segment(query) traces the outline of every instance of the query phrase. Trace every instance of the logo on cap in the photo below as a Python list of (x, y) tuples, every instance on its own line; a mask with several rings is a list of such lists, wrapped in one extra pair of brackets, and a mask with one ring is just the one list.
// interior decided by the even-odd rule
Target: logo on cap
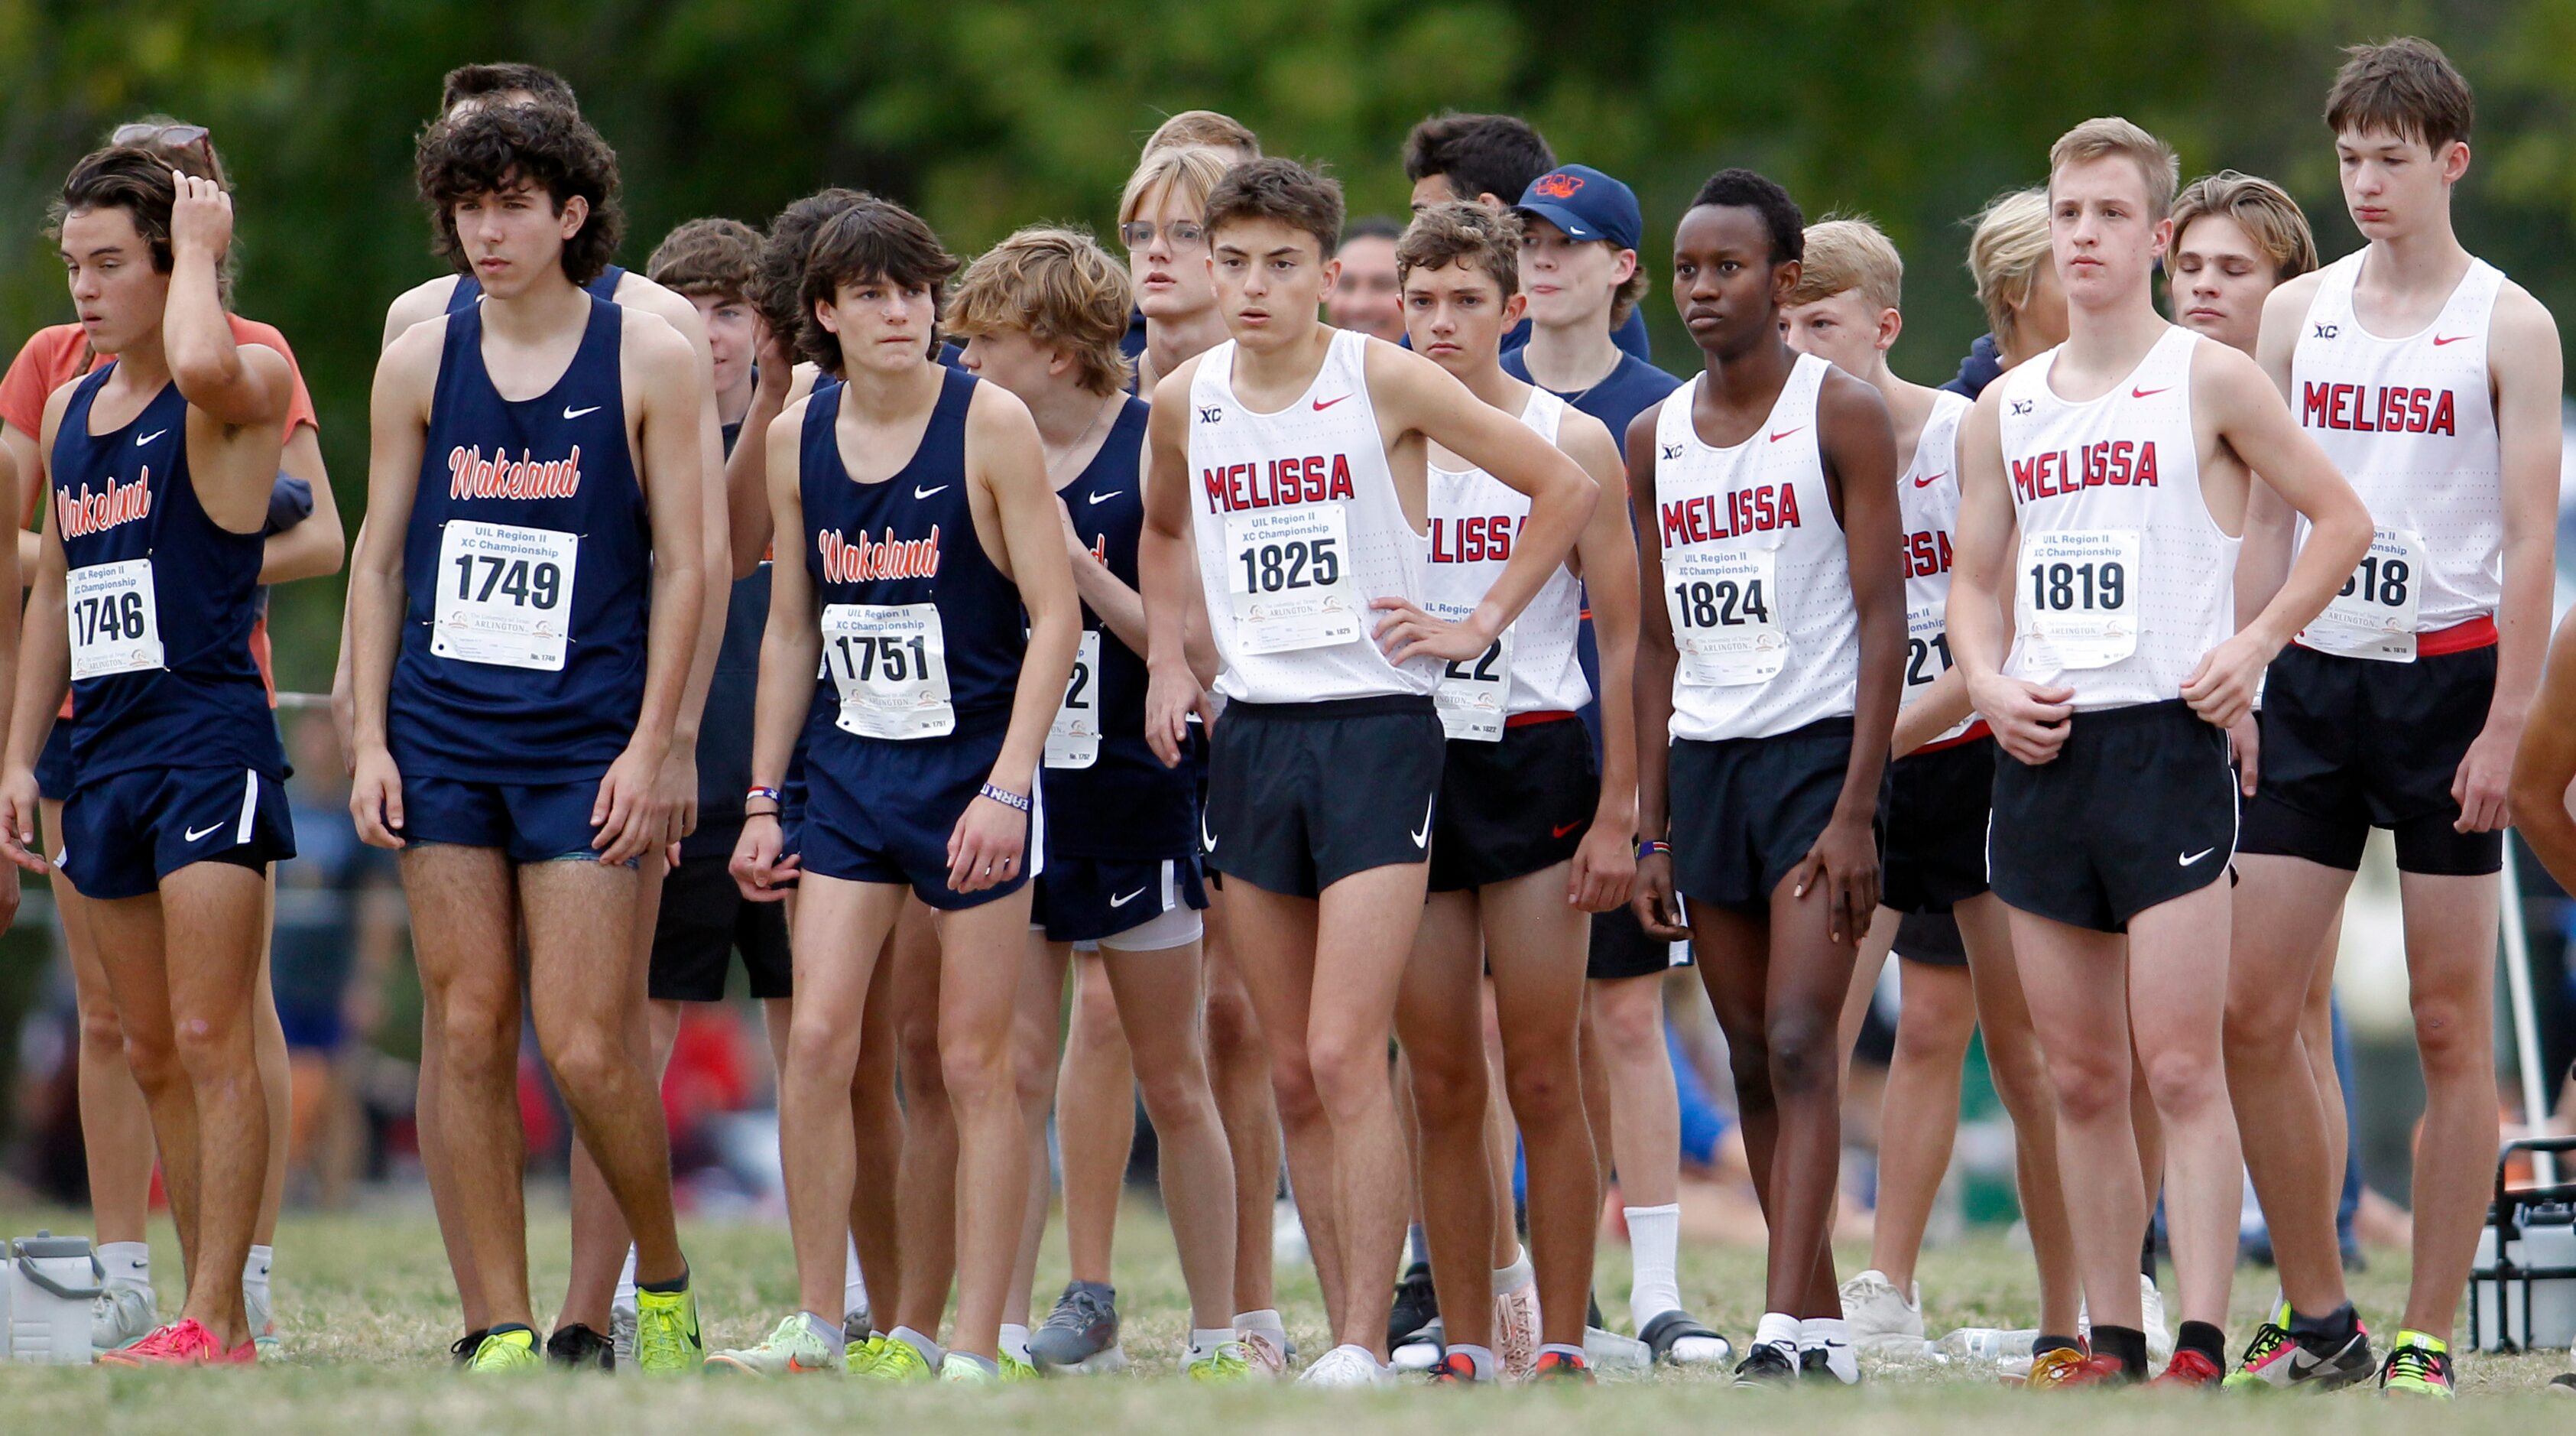
[(1557, 172), (1543, 176), (1532, 185), (1534, 193), (1547, 198), (1561, 200), (1570, 198), (1584, 187), (1585, 180), (1580, 176), (1562, 172)]

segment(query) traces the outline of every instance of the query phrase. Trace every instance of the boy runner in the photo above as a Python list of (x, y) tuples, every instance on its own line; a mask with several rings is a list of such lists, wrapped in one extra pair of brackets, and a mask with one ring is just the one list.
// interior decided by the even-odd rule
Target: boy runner
[(1393, 343), (1406, 333), (1395, 247), (1404, 229), (1391, 220), (1370, 215), (1348, 223), (1334, 256), (1342, 270), (1325, 305), (1326, 322), (1337, 328), (1352, 329)]

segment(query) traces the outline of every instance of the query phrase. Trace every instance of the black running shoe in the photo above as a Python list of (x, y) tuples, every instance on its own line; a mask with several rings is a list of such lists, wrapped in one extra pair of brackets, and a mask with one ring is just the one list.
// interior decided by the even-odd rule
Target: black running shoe
[(460, 1368), (469, 1365), (483, 1340), (490, 1334), (488, 1328), (471, 1330), (451, 1344), (449, 1352), (452, 1363)]
[(1802, 1382), (1839, 1388), (1858, 1384), (1857, 1378), (1848, 1384), (1832, 1369), (1829, 1348), (1801, 1348), (1799, 1353), (1799, 1374)]
[(1409, 1266), (1396, 1286), (1388, 1324), (1389, 1349), (1407, 1344), (1409, 1339), (1439, 1315), (1437, 1296), (1428, 1264), (1418, 1262)]
[(1751, 1386), (1757, 1385), (1784, 1386), (1796, 1384), (1801, 1378), (1800, 1360), (1790, 1349), (1774, 1343), (1757, 1343), (1746, 1358), (1735, 1368), (1734, 1376), (1738, 1385)]
[(576, 1371), (594, 1368), (601, 1371), (614, 1371), (614, 1346), (610, 1338), (585, 1324), (576, 1323), (556, 1329), (545, 1342), (545, 1355), (549, 1364), (561, 1370)]

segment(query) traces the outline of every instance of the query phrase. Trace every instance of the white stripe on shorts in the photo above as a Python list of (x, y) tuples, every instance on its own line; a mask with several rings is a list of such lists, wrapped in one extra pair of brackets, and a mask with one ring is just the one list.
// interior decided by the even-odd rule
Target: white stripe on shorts
[(235, 845), (240, 846), (248, 843), (251, 839), (259, 790), (259, 775), (256, 770), (246, 770), (246, 789), (237, 825)]

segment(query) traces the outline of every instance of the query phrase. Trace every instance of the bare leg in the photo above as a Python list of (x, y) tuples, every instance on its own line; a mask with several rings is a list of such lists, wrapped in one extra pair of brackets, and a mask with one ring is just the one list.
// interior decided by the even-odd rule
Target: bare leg
[(2172, 1247), (2180, 1318), (2225, 1326), (2236, 1253), (2244, 1168), (2224, 1067), (2224, 1022), (2229, 956), (2230, 892), (2223, 881), (2141, 912), (2129, 921), (2131, 1035), (2166, 1134), (2166, 1218)]
[(880, 947), (898, 919), (905, 889), (893, 884), (856, 882), (808, 874), (802, 880), (792, 950), (794, 1002), (780, 1087), (780, 1134), (801, 1311), (837, 1322), (842, 1313), (848, 1216), (858, 1171), (851, 1091), (864, 1035), (862, 1017)]
[(1031, 891), (1024, 885), (1018, 892), (972, 908), (938, 914), (942, 976), (938, 1024), (940, 1064), (957, 1125), (959, 1152), (956, 1181), (958, 1309), (953, 1349), (989, 1359), (996, 1358), (1003, 1301), (1017, 1258), (1028, 1184), (1026, 1131), (1013, 1072), (1011, 1029), (1025, 961)]
[[(587, 1147), (575, 1142), (569, 1163), (570, 1255), (566, 1294), (554, 1321), (558, 1328), (579, 1323), (602, 1333), (609, 1329), (613, 1300), (630, 1241), (616, 1201)], [(653, 1078), (657, 1112), (661, 1064), (651, 1062), (652, 1044), (648, 1023), (650, 956), (659, 913), (660, 893), (669, 872), (663, 851), (656, 849), (640, 860), (625, 980), (630, 990), (625, 1025), (632, 1050)]]
[(400, 859), (424, 999), (425, 1027), (421, 1121), (423, 1154), (435, 1196), (443, 1184), (448, 1193), (445, 1228), (451, 1260), (461, 1262), (459, 1282), (470, 1330), (511, 1322), (532, 1325), (527, 1294), (523, 1192), (524, 1140), (515, 1096), (521, 1001), (517, 966), (518, 904), (510, 867), (499, 851), (431, 843), (404, 849)]
[(1858, 948), (1850, 991), (1838, 1019), (1836, 1048), (1843, 1080), (1848, 1085), (1852, 1059), (1887, 960), (1891, 955), (1901, 915), (1883, 906), (1874, 911), (1871, 924)]
[(1403, 966), (1394, 1021), (1405, 1055), (1417, 1125), (1413, 1162), (1448, 1345), (1494, 1347), (1491, 1249), (1497, 1216), (1487, 1164), (1488, 1067), (1481, 1024), (1482, 944), (1474, 892), (1431, 893), (1408, 960)]
[(2496, 876), (2439, 876), (2401, 872), (2412, 1008), (2418, 1049), (2427, 1088), (2427, 1106), (2416, 1151), (2412, 1199), (2414, 1248), (2404, 1327), (2448, 1342), (2491, 1193), (2493, 1155), (2499, 1143), (2499, 1103), (2494, 1060), (2493, 987), (2502, 884)]
[[(101, 958), (91, 916), (93, 907), (57, 869), (48, 875), (73, 976), (79, 1021), (78, 1092), (88, 1185), (98, 1243), (146, 1241), (149, 1193), (155, 1157), (153, 1120), (143, 1092), (126, 1060), (124, 1032)], [(46, 800), (41, 805), (44, 830), (54, 852), (61, 849), (61, 802)]]
[[(854, 1137), (854, 1179), (848, 1221), (868, 1291), (868, 1307), (873, 1330), (890, 1330), (902, 1290), (897, 1205), (903, 1149), (904, 1117), (897, 1093), (898, 1042), (893, 995), (896, 963), (892, 955), (909, 922), (927, 926), (927, 917), (913, 918), (915, 904), (907, 903), (872, 972), (861, 1023), (861, 1042), (851, 1090)], [(768, 1002), (775, 1043), (778, 1019), (793, 1016), (790, 1001)]]
[(1011, 1035), (1015, 1090), (1027, 1143), (1028, 1176), (1014, 1264), (1004, 1294), (1001, 1323), (1025, 1327), (1030, 1324), (1032, 1287), (1052, 1196), (1046, 1137), (1049, 1117), (1054, 1108), (1064, 995), (1071, 954), (1070, 944), (1050, 944), (1039, 927), (1027, 930), (1025, 965), (1020, 977)]
[(2094, 1324), (2139, 1328), (2142, 1306), (2136, 1267), (2136, 1243), (2147, 1218), (2130, 1102), (2129, 945), (2120, 936), (2076, 927), (2020, 911), (2009, 913), (2013, 952), (2026, 987), (2051, 993), (2051, 1000), (2029, 1008), (2056, 1100), (2059, 1162), (2068, 1202), (2082, 1295)]
[(259, 1207), (252, 1237), (253, 1245), (272, 1246), (282, 1204), (290, 1149), (287, 1137), (292, 1119), (293, 1080), (291, 1059), (276, 1006), (269, 965), (275, 906), (275, 869), (272, 863), (264, 873), (259, 938), (259, 969), (253, 983), (252, 1033), (255, 1057), (267, 1109), (270, 1138)]
[(1538, 1288), (1543, 1342), (1579, 1346), (1583, 1338), (1601, 1196), (1581, 1091), (1579, 1049), (1589, 915), (1565, 902), (1566, 869), (1561, 866), (1481, 890), (1478, 899), (1504, 1057), (1504, 1085), (1527, 1161), (1529, 1249)]
[(2324, 1120), (2329, 1170), (2338, 1186), (2338, 1205), (2342, 1178), (2348, 1159), (2350, 1132), (2340, 1074), (2334, 1060), (2333, 1027), (2333, 973), (2342, 930), (2342, 913), (2339, 908), (2318, 953), (2315, 970), (2300, 1022), (2301, 1041)]
[(2074, 1335), (2080, 1296), (2074, 1242), (2059, 1164), (2057, 1106), (2013, 950), (2008, 916), (2001, 900), (1987, 893), (1954, 906), (1969, 959), (1974, 997), (1990, 1073), (2015, 1130), (2017, 1187), (2039, 1277), (2039, 1329), (2047, 1334)]
[(1508, 1101), (1504, 1053), (1497, 1015), (1494, 985), (1490, 978), (1480, 983), (1480, 1026), (1488, 1072), (1485, 1150), (1496, 1214), (1489, 1259), (1496, 1271), (1511, 1265), (1521, 1254), (1516, 1231), (1513, 1177), (1518, 1139)]
[(1282, 1157), (1282, 1124), (1273, 1088), (1268, 1047), (1228, 941), (1228, 902), (1212, 885), (1207, 920), (1206, 955), (1207, 998), (1206, 1039), (1210, 1075), (1235, 1175), (1236, 1228), (1234, 1305), (1239, 1313), (1270, 1309), (1276, 1305), (1273, 1277), (1273, 1217)]
[(1236, 1238), (1234, 1172), (1206, 1068), (1200, 1023), (1202, 956), (1196, 943), (1150, 952), (1104, 951), (1100, 972), (1116, 997), (1121, 1022), (1134, 1055), (1144, 1103), (1157, 1135), (1161, 1188), (1191, 1306), (1191, 1326), (1200, 1329), (1231, 1328), (1236, 1285), (1232, 1265)]
[(1659, 974), (1588, 982), (1587, 987), (1590, 1046), (1600, 1051), (1608, 1077), (1611, 1121), (1594, 1116), (1596, 1140), (1606, 1135), (1622, 1200), (1628, 1206), (1661, 1206), (1678, 1200), (1679, 1113), (1674, 1078), (1663, 1029), (1663, 975)]
[(1958, 1124), (1962, 1068), (1969, 1042), (1976, 1029), (1976, 1012), (1968, 969), (1901, 960), (1902, 1004), (1880, 1123), (1878, 1200), (1873, 1227), (1870, 1263), (1902, 1293), (1911, 1290), (1930, 1213), (1950, 1162)]
[[(1116, 1000), (1100, 953), (1075, 953), (1071, 1028), (1061, 1063), (1056, 1110), (1070, 1274), (1073, 1280), (1109, 1284), (1112, 1280), (1112, 1254), (1123, 1178), (1134, 1141), (1136, 1079)], [(1159, 1147), (1168, 1157), (1169, 1138), (1157, 1123)], [(1196, 974), (1192, 974), (1192, 1027), (1196, 1030)]]
[(891, 990), (898, 1045), (904, 1119), (897, 1200), (898, 1300), (889, 1303), (893, 1323), (934, 1338), (939, 1333), (955, 1273), (957, 1128), (941, 1072), (938, 1023), (942, 983), (940, 946), (934, 916), (916, 901), (906, 901), (891, 949), (897, 966)]

